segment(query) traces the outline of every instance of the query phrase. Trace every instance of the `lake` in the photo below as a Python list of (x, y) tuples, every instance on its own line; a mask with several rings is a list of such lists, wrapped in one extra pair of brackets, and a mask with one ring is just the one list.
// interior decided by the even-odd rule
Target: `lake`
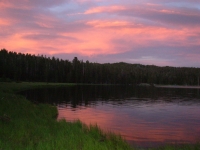
[(89, 85), (87, 86), (76, 86), (57, 88), (50, 88), (29, 90), (22, 93), (24, 95), (30, 100), (34, 102), (49, 103), (57, 106), (59, 112), (58, 119), (65, 119), (68, 121), (80, 120), (86, 124), (96, 124), (105, 131), (110, 131), (121, 134), (123, 138), (124, 138), (132, 145), (144, 147), (152, 147), (164, 144), (171, 144), (194, 143), (200, 140), (200, 89), (180, 88), (174, 88), (127, 86), (108, 86), (104, 85), (100, 86)]

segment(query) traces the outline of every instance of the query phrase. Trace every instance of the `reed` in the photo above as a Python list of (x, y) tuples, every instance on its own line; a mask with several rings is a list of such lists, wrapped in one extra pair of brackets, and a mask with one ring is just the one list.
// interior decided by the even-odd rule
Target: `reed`
[(34, 104), (29, 101), (24, 97), (15, 93), (19, 91), (31, 88), (37, 88), (55, 86), (68, 86), (73, 84), (58, 84), (36, 83), (0, 83), (0, 150), (45, 150), (43, 149), (52, 150), (107, 150), (123, 150), (127, 150), (132, 149), (120, 136), (109, 133), (105, 133), (97, 126), (88, 126), (84, 124), (79, 121), (73, 122), (67, 122), (64, 120), (57, 121), (56, 118), (58, 112), (56, 107), (46, 104)]
[[(56, 119), (58, 112), (56, 107), (48, 104), (34, 104), (29, 101), (24, 97), (15, 93), (20, 91), (32, 88), (39, 88), (61, 86), (72, 86), (75, 84), (53, 83), (30, 83), (26, 82), (20, 83), (6, 83), (0, 82), (0, 150), (129, 150), (133, 149), (143, 150), (145, 149), (140, 148), (135, 148), (131, 147), (123, 140), (121, 136), (111, 133), (106, 133), (101, 130), (97, 125), (92, 125), (88, 126), (84, 124), (79, 121), (73, 122), (67, 122), (64, 120), (57, 121)], [(200, 150), (200, 144), (186, 144), (184, 145), (169, 145), (156, 148), (149, 148), (145, 150)]]

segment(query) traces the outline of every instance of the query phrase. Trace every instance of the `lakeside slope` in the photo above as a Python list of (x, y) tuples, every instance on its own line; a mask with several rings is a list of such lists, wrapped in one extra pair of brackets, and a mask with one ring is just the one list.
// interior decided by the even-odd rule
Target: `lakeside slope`
[[(64, 120), (57, 121), (56, 119), (58, 111), (56, 107), (51, 105), (45, 104), (34, 104), (29, 101), (23, 96), (16, 94), (17, 92), (28, 89), (37, 88), (53, 87), (68, 86), (72, 86), (76, 84), (54, 83), (34, 83), (30, 82), (14, 83), (8, 83), (0, 82), (0, 150), (56, 150), (128, 150), (132, 150), (136, 149), (143, 150), (142, 148), (135, 148), (131, 147), (118, 135), (110, 133), (105, 133), (100, 129), (96, 126), (87, 126), (79, 121), (71, 123)], [(167, 146), (159, 148), (149, 148), (149, 150), (200, 150), (200, 144), (192, 145), (181, 145)]]
[(0, 83), (0, 149), (5, 150), (36, 150), (78, 150), (114, 150), (116, 149), (121, 150), (128, 149), (126, 150), (132, 149), (120, 136), (109, 133), (105, 133), (100, 129), (96, 126), (87, 126), (79, 121), (73, 122), (73, 123), (64, 121), (66, 120), (56, 121), (57, 111), (57, 107), (46, 104), (39, 104), (37, 105), (32, 103), (20, 95), (17, 95), (16, 92), (27, 89), (34, 88), (52, 87), (59, 86), (70, 86), (74, 84), (60, 84), (32, 83)]

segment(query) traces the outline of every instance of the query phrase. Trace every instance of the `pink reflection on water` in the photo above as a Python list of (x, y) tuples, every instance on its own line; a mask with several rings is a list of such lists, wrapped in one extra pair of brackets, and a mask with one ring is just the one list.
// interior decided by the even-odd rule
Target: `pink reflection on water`
[(58, 107), (59, 113), (58, 120), (63, 118), (69, 121), (73, 121), (78, 119), (86, 124), (96, 124), (105, 131), (110, 131), (121, 134), (130, 144), (143, 145), (143, 146), (147, 145), (149, 146), (154, 143), (190, 143), (194, 143), (200, 140), (200, 117), (196, 114), (200, 114), (199, 106), (187, 106), (169, 105), (155, 104), (129, 107), (123, 106), (116, 106), (109, 104), (105, 105), (98, 103), (97, 105), (89, 107), (82, 106), (77, 108), (71, 108), (70, 106), (62, 107)]

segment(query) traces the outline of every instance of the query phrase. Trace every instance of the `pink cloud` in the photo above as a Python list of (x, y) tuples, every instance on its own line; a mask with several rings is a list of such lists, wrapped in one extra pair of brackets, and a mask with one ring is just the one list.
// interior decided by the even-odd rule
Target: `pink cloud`
[(93, 21), (88, 21), (86, 24), (96, 28), (111, 28), (120, 27), (118, 28), (123, 27), (128, 27), (133, 25), (131, 23), (127, 21), (123, 21), (113, 20), (114, 21), (110, 20), (105, 21), (97, 20), (91, 20)]
[(86, 14), (91, 14), (96, 13), (109, 12), (107, 13), (112, 12), (118, 11), (125, 10), (125, 7), (123, 6), (99, 6), (101, 7), (97, 7), (91, 8), (83, 13)]
[[(74, 15), (66, 15), (71, 13), (67, 4), (70, 1), (53, 1), (49, 2), (48, 0), (40, 1), (39, 0), (33, 1), (19, 0), (0, 1), (1, 14), (0, 15), (0, 43), (2, 47), (12, 51), (31, 53), (44, 53), (48, 54), (73, 53), (80, 54), (86, 56), (111, 55), (130, 53), (131, 52), (138, 56), (137, 60), (144, 62), (143, 58), (148, 54), (148, 57), (153, 59), (147, 60), (157, 63), (161, 55), (157, 56), (157, 52), (153, 54), (154, 49), (168, 49), (168, 53), (174, 56), (181, 52), (182, 47), (188, 48), (181, 53), (185, 54), (191, 53), (187, 50), (189, 49), (200, 46), (200, 27), (199, 29), (200, 20), (199, 9), (170, 7), (157, 3), (140, 3), (129, 5), (127, 3), (121, 4), (113, 3), (113, 1), (106, 5), (101, 5), (107, 1), (94, 1), (86, 0), (74, 1), (72, 8), (75, 4), (80, 6), (80, 10), (74, 10), (72, 11)], [(165, 58), (162, 55), (162, 60), (167, 63), (166, 59), (170, 60), (170, 58)], [(129, 61), (131, 59), (125, 59), (125, 61)], [(145, 48), (145, 51), (140, 50)], [(197, 51), (196, 48), (193, 54)], [(59, 11), (61, 7), (63, 10)]]
[(8, 26), (13, 24), (15, 22), (9, 19), (1, 18), (0, 18), (0, 26)]
[[(111, 54), (122, 53), (130, 50), (131, 46), (136, 49), (140, 47), (149, 47), (153, 45), (156, 46), (156, 41), (165, 44), (163, 45), (176, 46), (180, 45), (185, 46), (196, 45), (197, 43), (193, 41), (187, 41), (187, 37), (194, 34), (195, 34), (195, 28), (193, 32), (186, 30), (179, 30), (163, 28), (152, 27), (137, 25), (135, 25), (131, 22), (124, 21), (98, 20), (95, 20), (84, 23), (92, 30), (87, 30), (79, 32), (56, 32), (56, 28), (54, 24), (50, 22), (46, 21), (44, 23), (40, 23), (36, 22), (39, 26), (46, 29), (37, 29), (31, 31), (27, 30), (22, 30), (21, 34), (16, 34), (9, 38), (4, 40), (9, 41), (5, 46), (11, 49), (17, 48), (30, 47), (27, 45), (31, 45), (32, 49), (35, 49), (35, 51), (40, 52), (41, 45), (54, 48), (54, 51), (47, 49), (47, 51), (43, 50), (43, 53), (48, 53), (52, 54), (61, 53), (70, 53), (74, 52), (89, 56), (93, 55), (106, 54)], [(124, 43), (112, 42), (116, 39), (123, 39), (129, 45), (124, 45)], [(44, 30), (41, 34), (40, 30)], [(75, 38), (77, 40), (70, 41)]]
[(200, 22), (198, 18), (200, 17), (200, 11), (197, 9), (181, 8), (177, 8), (165, 7), (159, 4), (152, 4), (147, 3), (147, 4), (127, 5), (120, 5), (104, 6), (100, 6), (91, 8), (85, 11), (84, 14), (88, 14), (103, 13), (113, 14), (119, 16), (126, 16), (132, 18), (138, 18), (155, 21), (159, 23), (166, 23), (184, 25), (183, 23), (187, 24), (185, 25), (192, 24), (199, 24)]

